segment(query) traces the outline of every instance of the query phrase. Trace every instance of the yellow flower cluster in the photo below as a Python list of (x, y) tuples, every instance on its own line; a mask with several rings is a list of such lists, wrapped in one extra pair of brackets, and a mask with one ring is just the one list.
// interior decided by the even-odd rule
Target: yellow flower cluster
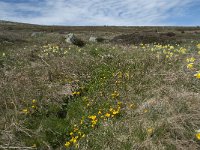
[(120, 113), (121, 105), (123, 103), (119, 102), (118, 103), (118, 104), (116, 108), (110, 107), (109, 111), (107, 112), (103, 115), (101, 115), (101, 118), (104, 118), (104, 120), (107, 118), (114, 117)]
[[(187, 49), (183, 47), (181, 47), (178, 45), (174, 46), (176, 47), (169, 45), (163, 45), (157, 44), (159, 45), (155, 45), (151, 46), (150, 50), (154, 52), (157, 52), (157, 58), (160, 58), (162, 54), (164, 54), (166, 58), (172, 58), (174, 56), (178, 56), (182, 54), (186, 54), (187, 53)], [(186, 66), (188, 70), (195, 70), (196, 58), (192, 57), (188, 57), (186, 60), (187, 64)], [(194, 77), (197, 77), (195, 78), (200, 79), (200, 70), (195, 73), (197, 74), (194, 74)], [(196, 44), (198, 50), (199, 48), (198, 54), (200, 54), (200, 44)], [(149, 46), (145, 46), (147, 48), (150, 46), (148, 45)], [(145, 45), (141, 45), (143, 46)]]
[(93, 129), (97, 123), (98, 119), (97, 119), (96, 115), (91, 115), (93, 116), (89, 116), (87, 117), (91, 119), (91, 121), (92, 125), (91, 125)]
[(185, 54), (187, 51), (187, 49), (182, 47), (179, 47), (181, 48), (176, 51), (179, 52), (181, 54)]
[(109, 110), (112, 115), (113, 118), (114, 116), (115, 115), (119, 114), (121, 106), (120, 108), (120, 105), (118, 105), (117, 109), (110, 108)]
[(81, 94), (79, 91), (77, 93), (76, 91), (72, 93), (73, 96), (77, 96)]
[[(73, 131), (69, 133), (70, 137), (70, 139), (65, 143), (65, 147), (75, 146), (76, 148), (78, 145), (78, 140), (85, 137), (85, 133), (86, 133), (88, 129), (85, 128), (91, 127), (93, 130), (99, 121), (100, 122), (101, 120), (105, 120), (111, 117), (113, 117), (119, 114), (121, 108), (122, 102), (118, 102), (116, 107), (110, 107), (110, 109), (106, 112), (103, 113), (101, 108), (100, 108), (96, 114), (98, 115), (92, 114), (94, 115), (90, 115), (85, 118), (86, 117), (82, 117), (81, 121), (80, 122), (78, 127), (78, 125), (74, 125), (74, 129)], [(83, 98), (86, 99), (86, 98), (87, 97)]]
[(34, 98), (32, 101), (32, 106), (30, 106), (34, 109), (38, 108), (37, 107), (37, 102)]
[(177, 44), (174, 46), (167, 44), (169, 45), (154, 44), (155, 45), (147, 46), (146, 45), (146, 49), (150, 49), (152, 52), (156, 52), (157, 54), (157, 58), (159, 58), (164, 55), (166, 57), (164, 58), (171, 59), (173, 57), (175, 57), (179, 55), (186, 54), (187, 50), (187, 49), (183, 47), (179, 47), (181, 46)]
[(68, 140), (65, 144), (65, 147), (67, 147), (75, 145), (77, 148), (78, 146), (78, 140), (85, 137), (85, 134), (80, 130), (79, 129), (76, 124), (75, 126), (74, 124), (74, 128), (73, 132), (70, 132), (69, 136), (70, 134), (70, 137), (69, 142)]
[(48, 56), (52, 54), (58, 54), (61, 55), (59, 54), (64, 55), (68, 53), (68, 52), (69, 51), (65, 50), (64, 49), (59, 47), (58, 45), (49, 44), (47, 45), (42, 46), (44, 56)]
[[(24, 108), (24, 109), (22, 109), (22, 111), (21, 111), (23, 114), (26, 114), (26, 115), (32, 112), (34, 112), (37, 109), (37, 101), (35, 99), (32, 100), (31, 108)], [(33, 108), (31, 109), (31, 108)]]
[(189, 57), (191, 58), (187, 58), (186, 61), (186, 62), (191, 63), (193, 63), (196, 59), (193, 57)]
[[(105, 115), (108, 119), (111, 115), (110, 113), (106, 113)], [(103, 116), (102, 117), (103, 119)]]
[(196, 59), (193, 57), (189, 57), (191, 58), (187, 58), (186, 61), (188, 64), (187, 65), (187, 69), (192, 70), (190, 69), (194, 69), (194, 63)]
[[(194, 69), (194, 62), (197, 60), (193, 57), (189, 57), (191, 58), (187, 58), (186, 61), (187, 62), (190, 64), (187, 64), (187, 68), (191, 70), (192, 69)], [(195, 78), (200, 79), (200, 69), (199, 71), (196, 71), (195, 75), (194, 73), (194, 77), (197, 77)]]

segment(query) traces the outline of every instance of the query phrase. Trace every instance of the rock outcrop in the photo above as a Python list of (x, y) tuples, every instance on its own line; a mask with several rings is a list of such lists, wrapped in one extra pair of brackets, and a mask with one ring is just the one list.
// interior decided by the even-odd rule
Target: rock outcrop
[(72, 33), (70, 33), (65, 36), (65, 40), (67, 43), (76, 45), (80, 47), (84, 46), (85, 44), (85, 42), (78, 38)]

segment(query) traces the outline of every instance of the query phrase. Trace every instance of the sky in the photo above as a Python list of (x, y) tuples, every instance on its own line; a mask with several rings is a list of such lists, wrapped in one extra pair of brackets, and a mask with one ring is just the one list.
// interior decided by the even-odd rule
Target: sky
[(11, 21), (27, 23), (45, 25), (56, 25), (79, 26), (100, 26), (104, 25), (125, 26), (187, 26), (195, 26), (200, 25), (200, 0), (0, 0), (0, 20), (4, 20)]

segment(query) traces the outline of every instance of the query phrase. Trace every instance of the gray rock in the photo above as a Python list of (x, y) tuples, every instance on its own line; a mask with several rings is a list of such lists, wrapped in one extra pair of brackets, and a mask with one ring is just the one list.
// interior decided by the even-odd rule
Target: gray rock
[(68, 43), (73, 44), (77, 38), (75, 36), (73, 33), (70, 33), (65, 36), (66, 40), (64, 40)]
[(67, 43), (76, 45), (80, 47), (84, 46), (85, 44), (82, 40), (77, 38), (73, 33), (70, 33), (65, 36), (65, 40)]
[(41, 32), (33, 32), (31, 35), (31, 37), (41, 36), (43, 33)]
[(105, 39), (101, 37), (90, 36), (92, 37), (89, 38), (89, 42), (101, 42), (105, 41)]
[(62, 87), (60, 92), (58, 93), (61, 95), (72, 95), (72, 93), (73, 87), (69, 84), (67, 84)]
[(92, 36), (89, 38), (89, 42), (97, 42), (97, 37)]

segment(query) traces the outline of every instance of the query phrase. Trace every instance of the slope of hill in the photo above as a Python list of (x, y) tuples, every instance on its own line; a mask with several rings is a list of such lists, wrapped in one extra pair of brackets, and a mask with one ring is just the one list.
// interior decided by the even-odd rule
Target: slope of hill
[[(198, 27), (72, 27), (44, 26), (21, 24), (1, 21), (0, 26), (0, 120), (0, 149), (62, 149), (123, 150), (142, 149), (162, 150), (189, 149), (196, 150), (200, 149), (200, 107), (200, 99), (199, 95), (200, 85), (200, 36)], [(65, 35), (71, 32), (86, 43), (82, 48), (65, 42)], [(90, 36), (97, 36), (107, 39), (103, 42), (89, 42)]]

